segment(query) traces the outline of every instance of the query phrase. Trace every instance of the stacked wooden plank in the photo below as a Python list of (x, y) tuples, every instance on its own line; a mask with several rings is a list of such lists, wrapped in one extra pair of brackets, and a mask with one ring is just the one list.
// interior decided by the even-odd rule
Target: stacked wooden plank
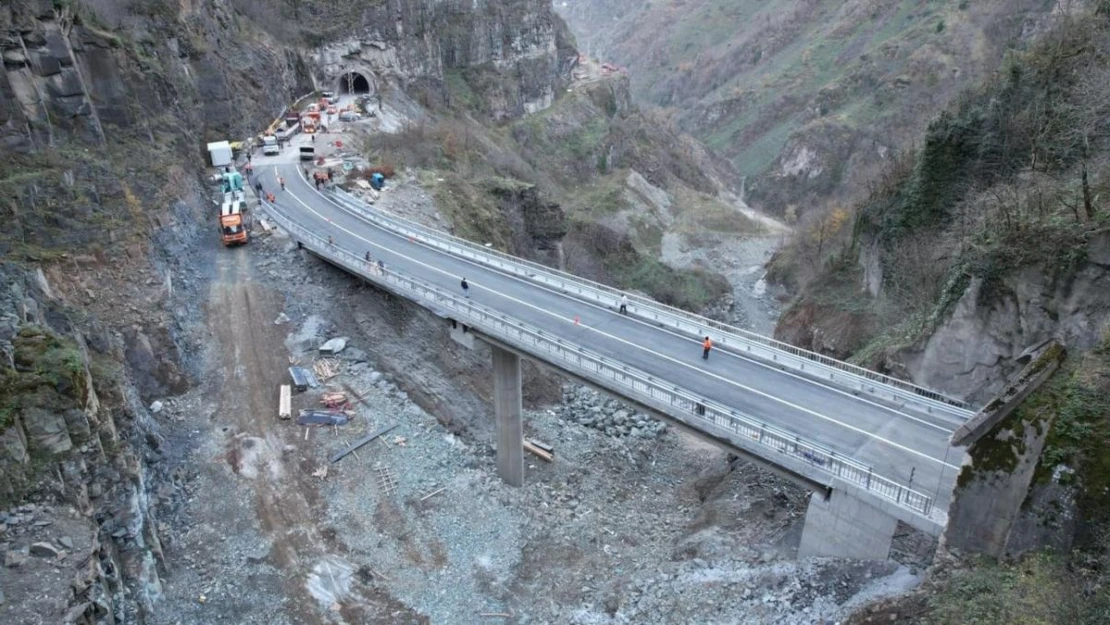
[(278, 416), (282, 419), (287, 419), (291, 418), (291, 389), (290, 385), (281, 385), (280, 388), (279, 407)]

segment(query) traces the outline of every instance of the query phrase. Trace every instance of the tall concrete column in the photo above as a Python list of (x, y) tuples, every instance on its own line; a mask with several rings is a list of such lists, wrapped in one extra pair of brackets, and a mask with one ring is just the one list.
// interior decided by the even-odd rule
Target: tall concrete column
[(496, 346), (491, 346), (493, 357), (494, 395), (494, 409), (497, 426), (497, 454), (498, 472), (504, 482), (514, 486), (521, 486), (523, 482), (523, 456), (522, 397), (520, 357), (516, 354)]
[(834, 489), (828, 499), (817, 493), (811, 494), (800, 545), (798, 551), (798, 557), (818, 556), (874, 560), (885, 560), (889, 555), (897, 520), (875, 507), (841, 490)]

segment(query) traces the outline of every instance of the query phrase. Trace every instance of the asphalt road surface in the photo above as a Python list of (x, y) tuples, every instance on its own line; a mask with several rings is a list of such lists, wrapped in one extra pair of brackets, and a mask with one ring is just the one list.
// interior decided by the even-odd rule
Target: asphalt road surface
[[(277, 209), (285, 216), (320, 236), (333, 236), (336, 245), (361, 257), (367, 252), (395, 270), (462, 294), (461, 278), (468, 279), (470, 298), (548, 333), (573, 342), (775, 426), (797, 434), (872, 467), (877, 474), (899, 482), (931, 496), (937, 493), (936, 506), (945, 512), (963, 451), (948, 446), (949, 437), (959, 423), (940, 418), (906, 413), (735, 354), (714, 350), (706, 362), (699, 341), (541, 287), (416, 243), (381, 228), (340, 207), (315, 189), (296, 162), (296, 143), (279, 156), (253, 159), (255, 168), (267, 191), (275, 192)], [(281, 191), (276, 179), (278, 174), (286, 180), (286, 189)]]

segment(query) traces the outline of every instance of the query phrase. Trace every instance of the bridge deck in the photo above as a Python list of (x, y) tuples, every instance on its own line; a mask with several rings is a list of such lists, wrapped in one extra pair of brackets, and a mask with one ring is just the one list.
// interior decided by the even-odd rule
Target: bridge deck
[(361, 257), (367, 251), (393, 268), (436, 285), (461, 292), (460, 279), (467, 277), (472, 299), (561, 338), (574, 342), (778, 427), (793, 432), (872, 467), (877, 474), (907, 483), (913, 471), (912, 487), (928, 493), (939, 490), (936, 507), (947, 511), (948, 494), (958, 471), (960, 452), (949, 453), (948, 438), (959, 424), (939, 418), (905, 413), (734, 354), (714, 350), (708, 361), (702, 360), (700, 342), (647, 323), (546, 289), (526, 280), (509, 276), (410, 241), (370, 223), (329, 201), (302, 178), (295, 164), (260, 168), (267, 189), (276, 188), (276, 172), (286, 179), (287, 190), (277, 194), (277, 207), (286, 217), (322, 236), (334, 236), (335, 244)]

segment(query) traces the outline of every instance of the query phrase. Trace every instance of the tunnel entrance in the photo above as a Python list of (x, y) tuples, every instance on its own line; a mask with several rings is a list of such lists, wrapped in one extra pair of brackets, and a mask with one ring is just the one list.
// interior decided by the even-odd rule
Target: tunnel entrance
[(371, 92), (370, 81), (362, 74), (358, 72), (348, 72), (339, 78), (338, 92), (342, 94), (368, 94)]

